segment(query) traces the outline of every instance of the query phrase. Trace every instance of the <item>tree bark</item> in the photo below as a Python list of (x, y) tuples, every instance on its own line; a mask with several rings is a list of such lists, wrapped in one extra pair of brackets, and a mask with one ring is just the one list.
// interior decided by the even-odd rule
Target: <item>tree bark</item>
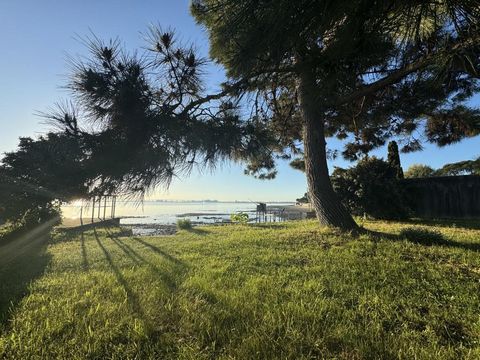
[(303, 118), (303, 134), (305, 165), (305, 171), (308, 184), (309, 200), (315, 210), (317, 218), (322, 225), (334, 227), (347, 231), (358, 229), (358, 227), (350, 214), (342, 204), (332, 188), (327, 166), (326, 145), (324, 129), (325, 114), (321, 110), (318, 100), (318, 95), (317, 87), (314, 76), (308, 71), (303, 71), (299, 77), (298, 89)]

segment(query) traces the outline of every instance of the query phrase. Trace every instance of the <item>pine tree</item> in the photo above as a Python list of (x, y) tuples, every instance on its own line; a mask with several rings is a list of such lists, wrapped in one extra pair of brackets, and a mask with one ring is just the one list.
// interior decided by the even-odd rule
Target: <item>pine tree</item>
[(392, 136), (401, 137), (404, 151), (421, 150), (421, 143), (414, 135), (424, 128), (427, 140), (443, 146), (478, 134), (480, 113), (465, 101), (478, 91), (480, 22), (480, 9), (476, 0), (399, 1), (345, 0), (332, 1), (287, 0), (265, 1), (235, 0), (197, 0), (192, 2), (192, 13), (209, 33), (211, 57), (225, 66), (230, 80), (242, 93), (251, 95), (252, 112), (256, 122), (262, 122), (278, 136), (278, 147), (270, 149), (270, 156), (250, 165), (249, 174), (261, 173), (262, 169), (275, 174), (273, 156), (287, 157), (303, 151), (310, 198), (320, 223), (348, 230), (356, 228), (356, 224), (334, 194), (328, 175), (326, 138), (334, 136), (344, 141), (343, 157), (355, 159), (384, 144)]

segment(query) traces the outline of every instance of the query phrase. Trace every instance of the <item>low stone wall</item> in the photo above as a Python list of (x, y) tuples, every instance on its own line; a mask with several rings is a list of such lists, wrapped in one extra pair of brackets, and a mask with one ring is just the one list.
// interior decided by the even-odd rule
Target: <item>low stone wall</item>
[(480, 176), (470, 175), (466, 176), (458, 176), (438, 177), (407, 179), (403, 180), (411, 205), (415, 216), (426, 218), (480, 218)]

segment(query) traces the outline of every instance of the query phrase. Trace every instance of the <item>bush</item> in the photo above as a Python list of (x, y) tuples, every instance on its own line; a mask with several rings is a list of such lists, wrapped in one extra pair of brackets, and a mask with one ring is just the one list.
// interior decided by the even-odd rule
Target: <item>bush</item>
[(407, 205), (406, 195), (397, 177), (397, 170), (388, 163), (375, 157), (368, 157), (359, 161), (357, 165), (348, 169), (335, 168), (331, 178), (334, 189), (344, 205), (348, 208), (351, 213), (358, 216), (362, 216), (365, 214), (378, 219), (403, 219), (408, 217), (409, 213), (409, 209)]
[(240, 223), (244, 224), (248, 222), (249, 218), (248, 214), (243, 212), (239, 212), (234, 214), (233, 215), (232, 213), (230, 217), (232, 222)]
[(187, 230), (192, 229), (192, 224), (190, 220), (191, 219), (178, 219), (177, 222), (177, 228), (180, 229)]

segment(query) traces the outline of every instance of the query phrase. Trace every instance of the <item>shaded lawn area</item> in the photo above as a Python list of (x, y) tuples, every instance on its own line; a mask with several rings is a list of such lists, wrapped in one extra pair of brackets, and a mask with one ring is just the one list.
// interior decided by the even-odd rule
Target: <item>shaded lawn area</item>
[[(157, 358), (211, 359), (216, 358), (257, 359), (288, 358), (385, 359), (479, 359), (480, 354), (480, 231), (476, 225), (437, 223), (425, 226), (420, 223), (365, 222), (364, 226), (374, 232), (354, 238), (321, 228), (313, 220), (269, 225), (204, 227), (167, 237), (125, 237), (121, 230), (112, 228), (78, 233), (59, 232), (53, 235), (45, 249), (43, 241), (6, 266), (0, 265), (1, 298), (0, 358), (12, 359), (41, 358), (58, 359)], [(8, 257), (8, 250), (0, 248), (0, 259)], [(7, 298), (13, 301), (9, 311), (4, 305)], [(18, 290), (16, 278), (22, 279)]]
[(48, 244), (51, 239), (50, 233), (52, 222), (43, 224), (31, 229), (8, 228), (7, 226), (0, 228), (0, 331), (2, 324), (6, 322), (8, 318), (9, 309), (14, 308), (18, 301), (20, 301), (24, 295), (28, 293), (28, 288), (32, 280), (42, 275), (50, 259), (50, 254), (46, 252)]

